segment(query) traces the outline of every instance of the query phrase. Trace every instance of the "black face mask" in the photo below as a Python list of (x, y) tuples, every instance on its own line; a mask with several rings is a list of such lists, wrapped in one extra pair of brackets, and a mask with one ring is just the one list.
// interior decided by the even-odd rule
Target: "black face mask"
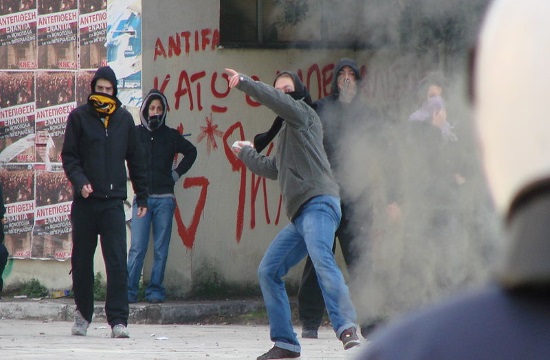
[(152, 115), (154, 116), (150, 116), (147, 121), (148, 126), (151, 130), (155, 130), (156, 129), (160, 126), (162, 117), (162, 115)]
[(300, 100), (304, 99), (305, 96), (304, 96), (303, 92), (293, 91), (291, 92), (285, 93), (289, 95), (294, 99), (296, 100)]

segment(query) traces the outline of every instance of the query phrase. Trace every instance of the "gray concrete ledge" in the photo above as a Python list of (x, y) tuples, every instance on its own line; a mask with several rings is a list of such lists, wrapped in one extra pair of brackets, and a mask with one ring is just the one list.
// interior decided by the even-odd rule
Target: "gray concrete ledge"
[[(265, 310), (263, 300), (252, 299), (250, 300), (190, 301), (167, 302), (162, 304), (156, 304), (142, 303), (130, 304), (129, 323), (138, 324), (188, 324), (197, 323), (213, 316), (232, 316)], [(45, 320), (54, 321), (72, 321), (75, 308), (74, 301), (70, 299), (44, 299), (40, 300), (24, 299), (11, 299), (3, 297), (0, 303), (0, 317), (6, 319)], [(106, 320), (104, 303), (96, 301), (94, 311), (96, 320)]]

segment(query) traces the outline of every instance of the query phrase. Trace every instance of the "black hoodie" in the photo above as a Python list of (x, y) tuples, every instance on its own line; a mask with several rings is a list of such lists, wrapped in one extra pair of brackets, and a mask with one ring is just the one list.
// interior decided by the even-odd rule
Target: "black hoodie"
[(91, 92), (94, 93), (95, 91), (95, 86), (98, 79), (105, 79), (109, 81), (113, 86), (114, 94), (111, 96), (116, 97), (118, 92), (117, 89), (117, 82), (116, 75), (112, 68), (108, 66), (103, 66), (105, 67), (100, 67), (96, 72), (91, 82)]
[[(197, 151), (194, 145), (183, 137), (177, 130), (169, 127), (165, 124), (168, 105), (166, 97), (158, 90), (152, 89), (143, 100), (140, 113), (141, 125), (137, 126), (139, 137), (139, 146), (144, 150), (145, 162), (147, 165), (147, 174), (148, 192), (150, 196), (173, 194), (175, 181), (189, 170), (195, 161), (197, 156)], [(148, 109), (150, 104), (153, 99), (160, 99), (163, 105), (164, 110), (158, 126), (151, 128), (148, 122)], [(182, 154), (183, 158), (173, 171), (172, 168), (174, 157), (178, 154)]]
[[(116, 97), (117, 107), (111, 115), (106, 129), (98, 111), (89, 102), (76, 108), (69, 113), (61, 155), (63, 167), (68, 178), (74, 188), (74, 198), (81, 197), (80, 191), (84, 185), (91, 184), (93, 191), (89, 197), (104, 199), (114, 198), (127, 199), (127, 178), (126, 163), (137, 199), (138, 206), (147, 207), (146, 169), (143, 161), (141, 152), (137, 144), (137, 135), (133, 118), (129, 112), (120, 106), (120, 101)], [(111, 68), (103, 67), (98, 69), (92, 81), (92, 91), (98, 78), (103, 78), (112, 82), (116, 93), (116, 78)]]
[[(298, 74), (288, 71), (281, 71), (275, 79), (274, 84), (281, 75), (287, 75), (291, 77), (295, 86), (295, 90), (288, 94), (296, 100), (302, 100), (308, 104), (311, 107), (315, 109), (315, 107), (311, 99), (310, 93), (297, 75)], [(277, 116), (270, 129), (266, 132), (255, 135), (254, 140), (254, 146), (259, 154), (272, 140), (273, 140), (280, 130), (285, 120), (279, 116)]]

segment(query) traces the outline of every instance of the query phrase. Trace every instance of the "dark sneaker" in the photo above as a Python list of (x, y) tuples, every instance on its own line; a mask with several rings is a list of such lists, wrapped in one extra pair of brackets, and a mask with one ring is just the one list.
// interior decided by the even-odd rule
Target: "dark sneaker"
[(303, 328), (302, 331), (302, 335), (301, 333), (302, 338), (317, 339), (318, 337), (318, 330), (314, 328)]
[(82, 336), (86, 336), (88, 327), (90, 326), (90, 323), (86, 320), (85, 320), (81, 314), (77, 309), (74, 314), (74, 322), (71, 330), (71, 334), (73, 335)]
[(356, 332), (356, 328), (354, 326), (343, 331), (340, 337), (340, 341), (341, 340), (343, 344), (344, 350), (347, 350), (356, 346), (360, 345), (360, 342)]
[(163, 300), (162, 299), (153, 297), (153, 298), (148, 299), (149, 303), (154, 304), (158, 304), (163, 303)]
[(272, 359), (270, 360), (283, 359), (295, 359), (300, 357), (300, 353), (288, 350), (275, 346), (272, 348), (266, 353), (258, 357), (257, 360), (265, 360)]

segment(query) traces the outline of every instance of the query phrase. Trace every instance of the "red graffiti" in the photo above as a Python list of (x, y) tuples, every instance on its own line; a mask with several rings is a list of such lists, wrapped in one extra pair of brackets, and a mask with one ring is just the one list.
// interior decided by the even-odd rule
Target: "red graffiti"
[[(190, 111), (203, 111), (210, 106), (210, 115), (205, 117), (206, 126), (200, 126), (200, 133), (197, 138), (197, 143), (201, 143), (205, 139), (208, 154), (218, 149), (217, 137), (223, 139), (223, 149), (226, 157), (232, 168), (232, 172), (240, 172), (240, 180), (238, 194), (238, 205), (236, 211), (236, 221), (235, 236), (238, 244), (243, 234), (246, 202), (248, 170), (244, 164), (233, 154), (229, 140), (245, 140), (245, 133), (243, 125), (240, 121), (230, 126), (225, 132), (219, 129), (219, 125), (215, 123), (213, 114), (228, 113), (228, 107), (226, 103), (210, 104), (203, 104), (203, 99), (208, 99), (213, 102), (222, 101), (228, 97), (230, 93), (227, 74), (216, 71), (209, 73), (205, 70), (190, 72), (183, 70), (179, 73), (177, 85), (171, 86), (172, 75), (168, 74), (154, 78), (154, 86), (168, 96), (173, 88), (174, 103), (175, 110), (179, 109), (182, 100), (187, 99)], [(267, 224), (279, 225), (282, 208), (282, 196), (279, 195), (276, 213), (274, 221), (270, 212), (268, 193), (268, 180), (250, 172), (250, 229), (255, 229), (257, 222), (257, 202), (263, 198), (263, 215)], [(316, 94), (320, 98), (330, 94), (333, 77), (334, 64), (323, 65), (313, 64), (305, 69), (297, 69), (297, 73), (312, 94)], [(209, 180), (205, 178), (193, 178), (185, 180), (184, 187), (202, 186), (201, 196), (196, 208), (192, 223), (188, 228), (182, 223), (179, 209), (175, 220), (178, 224), (178, 231), (186, 247), (191, 248), (194, 242), (196, 231), (201, 218), (196, 214), (201, 214), (205, 205)], [(179, 56), (182, 44), (192, 44), (185, 35), (179, 34), (180, 39), (175, 38), (167, 40), (172, 50), (166, 56)], [(215, 34), (209, 31), (199, 32), (198, 39), (205, 39), (199, 41), (194, 37), (196, 49), (205, 49), (215, 41)], [(246, 95), (245, 99), (247, 106), (256, 107), (262, 105)], [(206, 96), (203, 92), (210, 84), (210, 96)], [(267, 154), (269, 155), (274, 147), (270, 143)], [(183, 125), (179, 124), (178, 130), (183, 133)], [(251, 75), (252, 79), (259, 80), (259, 76)], [(365, 73), (366, 69), (362, 67), (360, 72)]]
[[(314, 89), (317, 89), (317, 98), (324, 97), (332, 93), (331, 88), (333, 78), (333, 74), (334, 64), (331, 63), (325, 66), (320, 71), (319, 64), (313, 64), (307, 69), (306, 78), (304, 81), (303, 73), (301, 69), (297, 69), (297, 74), (302, 81), (308, 89), (313, 96), (314, 94)], [(312, 77), (315, 76), (316, 83), (316, 87), (313, 86)]]
[(168, 48), (167, 52), (166, 47), (161, 39), (157, 38), (155, 42), (154, 60), (155, 62), (159, 56), (165, 59), (175, 56), (180, 56), (182, 53), (182, 42), (183, 44), (183, 50), (186, 55), (190, 54), (192, 44), (194, 52), (204, 51), (208, 49), (213, 50), (219, 45), (220, 37), (218, 28), (214, 30), (207, 28), (201, 30), (189, 31), (184, 31), (168, 36), (167, 42)]
[[(221, 77), (225, 79), (224, 86), (225, 91), (223, 92), (218, 91), (216, 87), (216, 81), (218, 76), (218, 72), (214, 72), (211, 78), (211, 90), (214, 97), (220, 99), (220, 98), (224, 98), (229, 94), (230, 90), (228, 86), (227, 87), (228, 80), (228, 76), (226, 73), (222, 73)], [(226, 106), (222, 106), (212, 105), (212, 111), (215, 112), (222, 113), (227, 111), (227, 107)]]
[(178, 87), (175, 93), (175, 110), (179, 109), (180, 98), (183, 96), (188, 95), (189, 99), (189, 110), (194, 110), (193, 94), (193, 90), (191, 86), (192, 83), (196, 83), (196, 96), (198, 108), (199, 111), (203, 109), (201, 101), (201, 84), (197, 81), (206, 76), (206, 71), (201, 71), (193, 74), (189, 77), (187, 72), (184, 69), (180, 74), (178, 83)]
[[(257, 107), (261, 106), (261, 104), (253, 100), (249, 95), (245, 95), (245, 98), (248, 105), (252, 107)], [(252, 75), (251, 77), (252, 79), (257, 81), (260, 80), (258, 76)]]
[(204, 177), (197, 177), (193, 178), (185, 178), (183, 185), (184, 190), (194, 187), (200, 187), (201, 189), (200, 193), (190, 225), (187, 227), (183, 222), (178, 204), (176, 202), (175, 217), (178, 234), (179, 234), (185, 247), (189, 249), (193, 248), (195, 242), (197, 229), (200, 222), (200, 219), (204, 209), (206, 201), (208, 189), (210, 182)]
[[(171, 78), (172, 77), (168, 74), (167, 74), (164, 79), (162, 83), (159, 88), (159, 80), (156, 76), (154, 79), (153, 89), (157, 89), (163, 93), (165, 93), (166, 88)], [(170, 107), (168, 103), (167, 106), (167, 111), (170, 111)]]
[[(175, 100), (175, 109), (178, 110), (180, 106), (180, 101), (182, 97), (187, 97), (189, 100), (189, 110), (194, 110), (196, 100), (197, 106), (197, 110), (203, 110), (202, 97), (202, 84), (201, 80), (207, 76), (206, 70), (200, 71), (190, 75), (184, 70), (180, 72), (177, 89), (174, 94)], [(218, 73), (214, 72), (210, 78), (210, 89), (213, 96), (218, 99), (223, 99), (227, 97), (229, 93), (228, 78), (226, 74), (222, 74), (221, 77), (223, 80), (223, 90), (218, 90)], [(160, 87), (158, 86), (159, 82), (158, 76), (154, 78), (154, 88), (159, 88), (159, 90), (166, 94), (166, 90), (171, 79), (171, 75), (166, 75)], [(213, 104), (211, 106), (211, 111), (215, 113), (223, 113), (227, 111), (227, 107)], [(259, 104), (250, 100), (249, 104), (252, 106), (259, 106)]]
[(238, 139), (243, 140), (244, 138), (244, 130), (241, 123), (237, 122), (228, 128), (223, 137), (224, 149), (227, 158), (232, 167), (233, 172), (239, 171), (241, 174), (238, 199), (236, 230), (236, 239), (238, 244), (242, 236), (244, 221), (245, 189), (246, 191), (246, 167), (236, 156), (232, 151), (230, 146), (227, 142), (228, 138), (232, 135), (234, 131), (238, 130), (239, 134)]
[[(242, 236), (244, 224), (244, 215), (246, 191), (246, 178), (247, 168), (232, 151), (230, 146), (227, 142), (230, 137), (232, 137), (234, 132), (238, 131), (237, 139), (244, 140), (244, 130), (241, 122), (237, 122), (230, 127), (224, 134), (224, 150), (227, 158), (232, 167), (232, 172), (240, 172), (240, 181), (238, 199), (236, 226), (236, 239), (238, 244)], [(267, 224), (271, 223), (269, 211), (269, 202), (267, 194), (267, 179), (251, 173), (251, 199), (250, 205), (251, 211), (250, 215), (251, 217), (250, 228), (254, 230), (256, 223), (256, 202), (260, 184), (262, 185), (262, 191), (264, 202), (264, 212)], [(282, 201), (282, 195), (280, 195), (275, 222), (275, 226), (279, 224)], [(269, 155), (273, 147), (273, 142), (269, 146), (267, 154)]]
[[(256, 223), (256, 200), (260, 183), (262, 186), (262, 191), (264, 202), (264, 213), (267, 225), (271, 223), (268, 204), (267, 189), (267, 179), (263, 177), (260, 177), (253, 173), (252, 172), (251, 185), (251, 197), (250, 201), (251, 211), (250, 228), (254, 230)], [(282, 194), (279, 197), (279, 202), (275, 224), (277, 226), (279, 222), (282, 200)], [(273, 143), (270, 143), (266, 155), (269, 156), (274, 146)]]
[(218, 125), (213, 123), (212, 113), (210, 116), (205, 118), (207, 125), (205, 126), (200, 126), (201, 131), (197, 139), (198, 144), (205, 138), (207, 139), (207, 152), (209, 156), (212, 149), (217, 149), (218, 147), (215, 137), (223, 137), (223, 132), (220, 130), (218, 130)]

